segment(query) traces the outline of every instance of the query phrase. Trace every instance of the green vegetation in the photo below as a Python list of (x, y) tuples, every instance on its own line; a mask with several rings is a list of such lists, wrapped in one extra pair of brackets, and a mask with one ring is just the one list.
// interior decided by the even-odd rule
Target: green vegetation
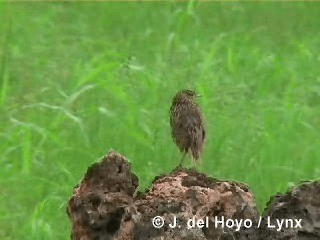
[(68, 239), (70, 234), (69, 221), (65, 212), (66, 205), (74, 187), (82, 177), (88, 166), (112, 149), (126, 156), (132, 163), (133, 170), (139, 177), (142, 190), (148, 187), (153, 178), (176, 167), (181, 156), (171, 139), (168, 116), (171, 98), (178, 90), (186, 88), (194, 89), (202, 95), (199, 103), (205, 115), (208, 137), (199, 170), (219, 179), (229, 179), (248, 183), (255, 194), (259, 208), (263, 208), (270, 196), (304, 180), (318, 179), (320, 174), (319, 156), (320, 152), (320, 31), (320, 5), (316, 3), (198, 3), (194, 2), (176, 3), (78, 3), (63, 2), (59, 3), (0, 3), (0, 239)]

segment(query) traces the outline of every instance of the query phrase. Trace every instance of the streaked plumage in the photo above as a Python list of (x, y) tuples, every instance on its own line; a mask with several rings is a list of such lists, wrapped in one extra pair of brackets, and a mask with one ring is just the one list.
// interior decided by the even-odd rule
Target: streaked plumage
[(194, 162), (200, 159), (200, 156), (203, 148), (205, 137), (205, 130), (203, 118), (202, 114), (198, 106), (195, 101), (196, 96), (197, 96), (195, 92), (190, 90), (182, 90), (174, 96), (170, 110), (170, 117), (171, 133), (173, 140), (176, 144), (181, 152), (183, 152), (183, 156), (181, 160), (180, 165), (182, 165), (183, 159), (188, 152), (192, 157)]

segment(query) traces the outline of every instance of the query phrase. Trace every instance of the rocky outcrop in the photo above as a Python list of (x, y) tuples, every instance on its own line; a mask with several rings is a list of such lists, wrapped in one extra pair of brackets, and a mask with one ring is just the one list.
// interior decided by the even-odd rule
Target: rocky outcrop
[[(230, 239), (245, 240), (274, 240), (278, 239), (295, 240), (311, 240), (320, 239), (320, 182), (305, 183), (292, 189), (285, 194), (273, 197), (270, 201), (264, 215), (260, 217), (255, 204), (254, 197), (246, 184), (228, 181), (220, 181), (209, 177), (192, 169), (178, 168), (167, 174), (156, 177), (148, 191), (143, 193), (135, 193), (138, 186), (138, 178), (131, 171), (131, 165), (124, 157), (115, 152), (111, 152), (100, 161), (100, 163), (93, 164), (87, 171), (83, 180), (74, 190), (73, 195), (69, 201), (67, 211), (72, 224), (71, 240), (87, 240), (120, 239), (124, 240), (135, 239), (139, 240), (150, 239), (201, 239), (224, 240)], [(283, 220), (281, 230), (279, 226), (280, 220)]]

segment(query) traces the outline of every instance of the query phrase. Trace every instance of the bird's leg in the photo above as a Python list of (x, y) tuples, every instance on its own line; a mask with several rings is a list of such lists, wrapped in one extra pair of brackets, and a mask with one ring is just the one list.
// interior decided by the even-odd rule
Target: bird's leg
[(179, 164), (179, 167), (182, 167), (183, 162), (187, 153), (188, 152), (184, 152)]

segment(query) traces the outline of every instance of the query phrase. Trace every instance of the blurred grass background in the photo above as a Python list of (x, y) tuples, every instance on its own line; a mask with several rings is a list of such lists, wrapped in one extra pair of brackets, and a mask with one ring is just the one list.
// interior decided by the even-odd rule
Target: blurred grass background
[(320, 174), (319, 158), (320, 110), (320, 5), (316, 3), (291, 2), (281, 3), (215, 3), (190, 1), (182, 3), (173, 2), (133, 3), (0, 3), (0, 220), (0, 239), (69, 239), (70, 230), (65, 208), (73, 188), (82, 177), (88, 166), (113, 148), (130, 159), (134, 171), (139, 177), (141, 190), (147, 188), (154, 177), (175, 168), (181, 156), (171, 139), (168, 112), (172, 97), (178, 90), (188, 88), (195, 90), (203, 96), (199, 103), (205, 115), (208, 137), (199, 170), (219, 179), (228, 179), (248, 183), (255, 194), (258, 205), (261, 210), (270, 196), (304, 180), (318, 179)]

